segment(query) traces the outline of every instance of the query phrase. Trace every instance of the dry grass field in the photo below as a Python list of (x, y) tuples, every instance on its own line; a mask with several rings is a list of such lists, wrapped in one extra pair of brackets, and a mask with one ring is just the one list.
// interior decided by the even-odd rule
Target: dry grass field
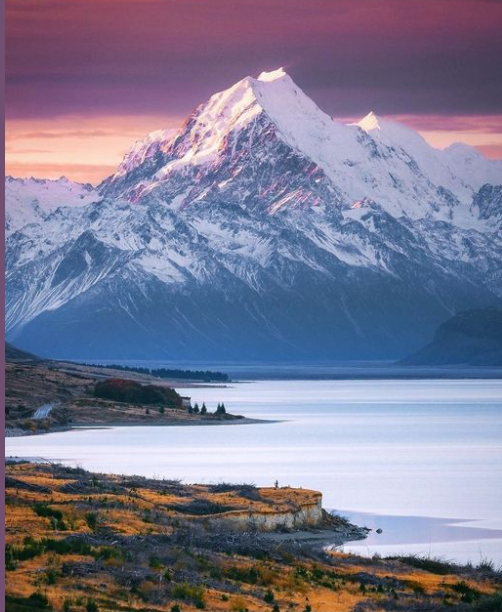
[[(6, 609), (15, 612), (34, 610), (88, 612), (99, 610), (185, 612), (203, 609), (213, 612), (259, 612), (416, 611), (454, 610), (485, 612), (501, 610), (501, 574), (488, 564), (478, 568), (460, 567), (431, 559), (365, 559), (338, 553), (327, 554), (322, 548), (301, 544), (292, 532), (278, 539), (251, 528), (237, 530), (226, 519), (229, 514), (240, 512), (247, 515), (293, 511), (303, 504), (316, 503), (319, 493), (300, 489), (259, 489), (251, 485), (226, 485), (187, 486), (175, 481), (95, 474), (56, 465), (20, 463), (6, 465)], [(350, 529), (341, 519), (332, 519), (331, 528)]]

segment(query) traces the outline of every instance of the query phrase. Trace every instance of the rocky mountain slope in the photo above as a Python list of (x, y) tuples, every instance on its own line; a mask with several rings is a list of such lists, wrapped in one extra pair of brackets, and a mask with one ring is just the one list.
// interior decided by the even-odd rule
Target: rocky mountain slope
[[(118, 169), (95, 190), (75, 185), (67, 199), (56, 198), (39, 213), (30, 196), (7, 196), (7, 334), (18, 346), (54, 357), (81, 358), (250, 359), (254, 360), (395, 358), (406, 355), (424, 345), (439, 323), (461, 309), (502, 305), (502, 237), (501, 232), (502, 162), (487, 160), (469, 146), (457, 145), (440, 152), (427, 144), (419, 134), (399, 124), (380, 119), (371, 113), (354, 126), (336, 123), (316, 106), (282, 70), (244, 79), (197, 108), (175, 135), (160, 131), (135, 144)], [(7, 179), (17, 194), (29, 193), (20, 181)]]

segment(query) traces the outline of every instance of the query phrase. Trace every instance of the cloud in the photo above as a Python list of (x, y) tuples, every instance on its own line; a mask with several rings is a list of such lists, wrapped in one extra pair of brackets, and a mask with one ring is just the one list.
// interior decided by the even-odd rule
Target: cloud
[(358, 113), (369, 107), (382, 113), (451, 114), (496, 114), (502, 112), (502, 38), (499, 32), (502, 15), (502, 3), (473, 0), (272, 0), (127, 0), (100, 0), (98, 12), (95, 0), (45, 0), (42, 8), (39, 0), (7, 0), (7, 117), (52, 117), (71, 113), (93, 115), (116, 114), (161, 114), (184, 115), (215, 91), (225, 88), (244, 76), (286, 65), (301, 87), (330, 114)]

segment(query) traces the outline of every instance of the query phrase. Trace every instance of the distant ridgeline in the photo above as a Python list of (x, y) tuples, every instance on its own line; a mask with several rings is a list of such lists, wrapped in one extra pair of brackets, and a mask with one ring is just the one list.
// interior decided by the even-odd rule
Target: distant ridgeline
[(461, 312), (441, 324), (434, 335), (432, 342), (416, 353), (401, 361), (402, 365), (462, 365), (485, 366), (502, 366), (502, 308), (487, 308)]
[(82, 364), (92, 367), (100, 367), (117, 370), (133, 372), (152, 376), (163, 379), (177, 379), (198, 380), (211, 381), (228, 382), (230, 377), (226, 374), (221, 372), (192, 370), (170, 369), (163, 368), (153, 369), (142, 367), (127, 366), (110, 364), (111, 365), (93, 364)]

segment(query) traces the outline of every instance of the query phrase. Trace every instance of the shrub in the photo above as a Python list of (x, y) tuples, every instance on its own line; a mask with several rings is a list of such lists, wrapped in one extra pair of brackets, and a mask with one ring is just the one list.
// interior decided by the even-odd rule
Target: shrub
[(459, 594), (462, 602), (467, 603), (472, 603), (476, 600), (480, 598), (481, 592), (478, 590), (469, 586), (465, 581), (460, 581), (450, 586), (455, 593)]
[(482, 596), (476, 605), (475, 604), (474, 610), (477, 612), (500, 612), (502, 609), (502, 591), (499, 591), (493, 594), (489, 595)]
[(63, 515), (61, 511), (53, 508), (45, 504), (35, 504), (33, 507), (34, 512), (39, 516), (43, 517), (54, 518), (60, 521), (63, 519)]
[(86, 603), (86, 612), (98, 612), (98, 607), (96, 603), (93, 599), (88, 599)]
[(275, 599), (273, 592), (269, 589), (268, 589), (264, 596), (264, 601), (271, 604), (274, 603)]
[(95, 513), (89, 512), (90, 513), (86, 513), (85, 518), (86, 523), (89, 528), (94, 531), (96, 529), (97, 525), (97, 516)]
[(238, 582), (242, 582), (255, 585), (259, 583), (261, 579), (261, 575), (258, 569), (255, 566), (248, 568), (230, 567), (226, 573), (227, 577), (233, 580)]
[(163, 567), (163, 565), (161, 561), (158, 557), (154, 556), (151, 556), (149, 560), (149, 566), (154, 569), (159, 569)]
[(47, 585), (55, 585), (57, 581), (58, 577), (58, 576), (57, 572), (52, 569), (49, 569), (46, 573), (45, 577), (45, 581)]
[(15, 562), (28, 560), (36, 557), (46, 552), (54, 552), (58, 554), (70, 554), (89, 555), (93, 554), (93, 549), (86, 543), (82, 540), (77, 538), (71, 538), (63, 540), (57, 540), (48, 538), (44, 538), (40, 540), (35, 540), (30, 537), (26, 537), (22, 547), (6, 545), (5, 552), (6, 561), (9, 565), (8, 569), (15, 569)]
[(51, 611), (52, 610), (46, 597), (39, 593), (34, 593), (28, 597), (22, 597), (6, 595), (5, 598), (5, 609), (11, 612), (39, 612), (43, 610)]
[(204, 587), (200, 585), (192, 585), (187, 582), (176, 585), (173, 590), (173, 596), (180, 599), (187, 600), (192, 602), (196, 608), (201, 609), (205, 608), (205, 594)]
[(182, 408), (182, 400), (178, 393), (172, 388), (153, 385), (142, 385), (135, 381), (123, 379), (115, 378), (96, 382), (94, 389), (94, 396), (99, 398), (112, 400), (121, 402), (152, 405), (156, 404), (173, 408)]
[(413, 567), (439, 575), (446, 575), (451, 573), (456, 569), (455, 565), (436, 557), (421, 557), (414, 555), (402, 557), (388, 557), (388, 559), (403, 561), (402, 562)]

